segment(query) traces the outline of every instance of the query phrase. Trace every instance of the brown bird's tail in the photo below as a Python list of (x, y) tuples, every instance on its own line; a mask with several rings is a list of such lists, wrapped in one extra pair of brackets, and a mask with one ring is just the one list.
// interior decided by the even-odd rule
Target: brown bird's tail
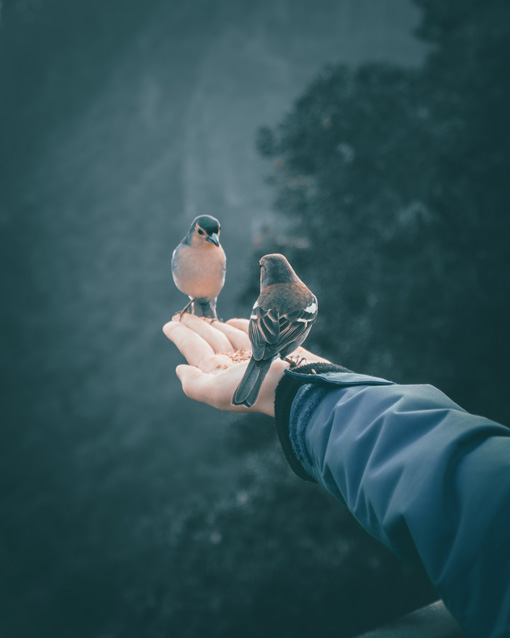
[(262, 383), (270, 367), (272, 360), (255, 361), (252, 356), (249, 362), (247, 369), (241, 381), (234, 394), (232, 401), (234, 405), (244, 405), (249, 408), (256, 402), (260, 389)]

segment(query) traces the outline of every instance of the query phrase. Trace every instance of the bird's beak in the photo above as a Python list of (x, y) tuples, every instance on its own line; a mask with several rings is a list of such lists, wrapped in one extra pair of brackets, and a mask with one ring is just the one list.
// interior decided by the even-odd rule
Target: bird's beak
[(215, 246), (219, 246), (219, 238), (217, 234), (218, 233), (213, 233), (207, 237), (206, 240), (207, 241), (215, 245)]

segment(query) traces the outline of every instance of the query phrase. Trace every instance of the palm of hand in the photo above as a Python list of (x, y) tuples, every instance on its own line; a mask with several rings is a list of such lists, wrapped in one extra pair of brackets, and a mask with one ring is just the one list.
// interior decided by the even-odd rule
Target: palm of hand
[[(181, 321), (173, 319), (163, 327), (164, 333), (177, 347), (189, 365), (179, 365), (176, 370), (186, 395), (193, 399), (210, 405), (218, 409), (236, 412), (261, 412), (274, 417), (274, 400), (276, 387), (289, 364), (279, 359), (274, 361), (262, 385), (258, 399), (252, 408), (232, 405), (232, 397), (245, 372), (251, 352), (251, 346), (248, 334), (249, 321), (245, 319), (232, 319), (224, 323), (219, 321), (211, 322), (189, 314), (184, 314)], [(300, 347), (292, 355), (310, 362), (326, 362), (328, 361)]]

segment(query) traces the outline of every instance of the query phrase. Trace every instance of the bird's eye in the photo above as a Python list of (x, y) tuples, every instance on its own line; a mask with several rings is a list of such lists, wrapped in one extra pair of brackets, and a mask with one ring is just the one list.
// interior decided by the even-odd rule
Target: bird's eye
[(205, 233), (202, 229), (198, 228), (197, 230), (198, 234), (204, 236), (205, 234)]

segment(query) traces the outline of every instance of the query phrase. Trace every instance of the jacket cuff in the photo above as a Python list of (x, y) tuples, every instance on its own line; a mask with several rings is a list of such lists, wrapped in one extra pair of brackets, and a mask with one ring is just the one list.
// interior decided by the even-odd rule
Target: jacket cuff
[(305, 386), (310, 386), (306, 388), (307, 398), (307, 406), (313, 409), (332, 388), (326, 385), (314, 383), (314, 375), (320, 375), (334, 372), (350, 373), (351, 371), (339, 365), (318, 362), (305, 365), (286, 371), (276, 389), (275, 398), (275, 415), (276, 429), (283, 452), (292, 470), (301, 478), (308, 481), (316, 482), (314, 478), (309, 475), (302, 464), (305, 459), (306, 451), (300, 449), (297, 438), (291, 435), (290, 416), (293, 402), (299, 390)]

